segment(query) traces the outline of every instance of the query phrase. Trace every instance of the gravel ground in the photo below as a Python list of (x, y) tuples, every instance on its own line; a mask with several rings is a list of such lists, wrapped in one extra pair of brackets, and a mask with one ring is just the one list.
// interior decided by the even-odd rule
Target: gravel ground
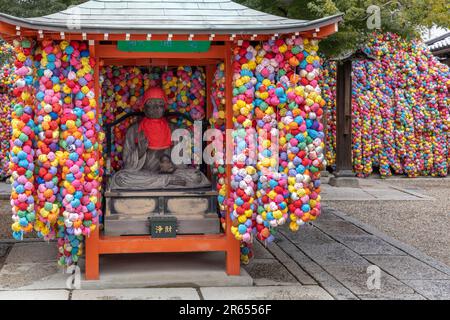
[(450, 179), (415, 178), (417, 179), (388, 179), (384, 180), (386, 184), (411, 190), (436, 198), (432, 201), (361, 201), (357, 202), (349, 201), (322, 201), (325, 205), (335, 208), (350, 216), (375, 227), (390, 236), (408, 244), (445, 263), (450, 266)]
[(5, 261), (9, 251), (12, 245), (10, 244), (4, 243), (0, 243), (0, 269), (1, 269)]

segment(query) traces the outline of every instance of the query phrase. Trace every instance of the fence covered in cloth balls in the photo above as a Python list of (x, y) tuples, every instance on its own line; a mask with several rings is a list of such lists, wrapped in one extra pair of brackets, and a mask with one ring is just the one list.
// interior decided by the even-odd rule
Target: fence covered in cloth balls
[(25, 233), (35, 230), (40, 238), (48, 239), (57, 239), (59, 251), (59, 264), (69, 265), (77, 261), (83, 250), (83, 237), (88, 236), (95, 228), (101, 212), (101, 182), (103, 171), (102, 148), (103, 133), (97, 121), (93, 73), (94, 60), (90, 58), (87, 42), (81, 41), (56, 41), (46, 40), (35, 42), (25, 39), (13, 41), (16, 54), (15, 68), (16, 78), (14, 93), (15, 101), (12, 107), (11, 118), (12, 133), (11, 144), (11, 160), (12, 186), (11, 201), (13, 216), (12, 230), (14, 238), (21, 239)]
[[(449, 173), (450, 141), (449, 133), (450, 115), (450, 72), (448, 66), (439, 62), (422, 42), (415, 40), (408, 41), (392, 33), (374, 34), (362, 50), (377, 58), (373, 60), (353, 61), (352, 132), (352, 156), (354, 172), (363, 177), (369, 175), (377, 168), (382, 177), (394, 174), (403, 174), (410, 177), (421, 176), (445, 176)], [(336, 67), (334, 63), (326, 62), (322, 78), (327, 111), (327, 160), (330, 165), (334, 164), (335, 156), (336, 113), (335, 103)]]
[(14, 59), (14, 48), (9, 44), (3, 41), (0, 46), (0, 60), (2, 64), (0, 67), (0, 181), (6, 178), (10, 175), (9, 164), (9, 142), (11, 138), (11, 131), (10, 127), (11, 115), (12, 93), (12, 89), (14, 82), (15, 74)]

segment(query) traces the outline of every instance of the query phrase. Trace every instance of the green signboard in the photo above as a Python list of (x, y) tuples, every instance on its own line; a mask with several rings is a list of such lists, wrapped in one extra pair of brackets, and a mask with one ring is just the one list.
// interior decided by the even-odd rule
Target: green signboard
[(211, 43), (210, 41), (155, 41), (118, 41), (117, 46), (118, 50), (128, 52), (177, 52), (181, 53), (198, 52), (206, 52), (209, 50)]

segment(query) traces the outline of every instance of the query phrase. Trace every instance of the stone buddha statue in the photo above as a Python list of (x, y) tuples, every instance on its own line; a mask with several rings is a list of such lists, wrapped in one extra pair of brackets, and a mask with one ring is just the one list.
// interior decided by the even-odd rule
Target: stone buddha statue
[(142, 101), (144, 116), (140, 121), (131, 125), (127, 131), (123, 151), (123, 169), (114, 174), (111, 181), (111, 189), (144, 190), (167, 189), (185, 189), (202, 188), (210, 186), (210, 182), (200, 170), (194, 168), (190, 168), (185, 165), (175, 165), (171, 160), (171, 149), (172, 145), (171, 136), (172, 131), (171, 126), (164, 115), (167, 104), (167, 98), (163, 90), (157, 87), (153, 87), (146, 91)]

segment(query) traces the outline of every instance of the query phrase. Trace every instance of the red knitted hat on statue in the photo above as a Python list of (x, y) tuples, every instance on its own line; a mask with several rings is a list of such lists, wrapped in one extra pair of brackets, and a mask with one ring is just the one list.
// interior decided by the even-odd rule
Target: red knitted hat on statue
[(163, 89), (159, 87), (151, 87), (145, 91), (143, 99), (143, 104), (144, 104), (150, 99), (163, 99), (167, 107), (168, 101), (168, 100)]

